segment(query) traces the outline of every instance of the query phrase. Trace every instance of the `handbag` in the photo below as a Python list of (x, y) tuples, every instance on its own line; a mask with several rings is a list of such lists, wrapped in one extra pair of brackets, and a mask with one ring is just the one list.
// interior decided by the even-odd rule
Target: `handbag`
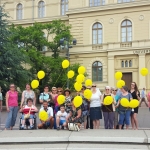
[(80, 129), (76, 123), (68, 123), (68, 127), (69, 131), (80, 131)]
[(29, 119), (30, 117), (31, 106), (29, 112), (29, 113), (24, 115), (24, 119)]

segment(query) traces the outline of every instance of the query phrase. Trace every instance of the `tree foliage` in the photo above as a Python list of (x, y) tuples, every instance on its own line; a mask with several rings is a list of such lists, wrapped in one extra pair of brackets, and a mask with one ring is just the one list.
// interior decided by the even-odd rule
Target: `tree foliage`
[(20, 49), (18, 49), (18, 46), (11, 41), (10, 38), (12, 33), (9, 31), (8, 26), (8, 17), (3, 8), (3, 7), (0, 6), (0, 85), (3, 89), (5, 91), (10, 83), (14, 83), (20, 87), (23, 87), (25, 83), (26, 83), (28, 79), (29, 73), (23, 66), (28, 60), (28, 58), (24, 51)]

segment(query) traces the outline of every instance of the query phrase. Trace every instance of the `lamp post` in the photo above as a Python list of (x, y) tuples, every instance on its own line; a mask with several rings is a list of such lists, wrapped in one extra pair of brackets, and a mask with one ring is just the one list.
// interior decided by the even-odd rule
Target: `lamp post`
[[(69, 42), (71, 42), (67, 39), (69, 38), (63, 38), (61, 39), (60, 40), (60, 49), (62, 50), (66, 50), (66, 57), (68, 60), (69, 62), (70, 60), (70, 56), (69, 49), (72, 48), (72, 47)], [(77, 44), (77, 40), (75, 39), (72, 40), (72, 45), (76, 45)], [(69, 88), (69, 79), (67, 79), (67, 88)], [(69, 71), (69, 68), (67, 68), (67, 71)]]

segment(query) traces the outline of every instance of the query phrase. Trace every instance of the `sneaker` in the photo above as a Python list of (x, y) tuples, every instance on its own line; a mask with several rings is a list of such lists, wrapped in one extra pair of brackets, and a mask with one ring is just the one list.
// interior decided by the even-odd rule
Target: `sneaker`
[(34, 126), (32, 125), (31, 124), (30, 129), (34, 129)]
[(21, 130), (24, 130), (24, 126), (21, 126)]
[(60, 129), (60, 127), (57, 127), (58, 132)]

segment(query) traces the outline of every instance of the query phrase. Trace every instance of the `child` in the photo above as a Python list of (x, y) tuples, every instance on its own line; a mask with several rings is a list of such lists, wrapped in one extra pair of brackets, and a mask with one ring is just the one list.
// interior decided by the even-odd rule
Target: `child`
[(62, 127), (62, 129), (65, 129), (63, 128), (67, 126), (66, 120), (67, 118), (67, 114), (65, 110), (65, 106), (63, 105), (60, 106), (60, 111), (57, 112), (56, 119), (57, 130), (60, 130), (60, 124)]

